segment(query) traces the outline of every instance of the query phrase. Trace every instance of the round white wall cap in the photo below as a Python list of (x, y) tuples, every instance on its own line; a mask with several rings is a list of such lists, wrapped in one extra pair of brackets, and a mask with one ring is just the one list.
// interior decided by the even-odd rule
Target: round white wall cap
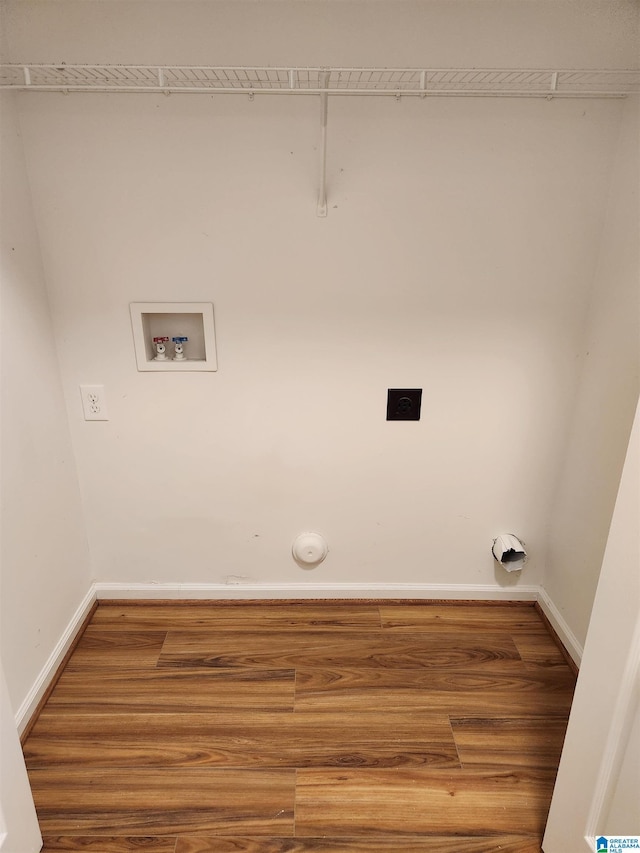
[(325, 558), (328, 552), (328, 547), (324, 538), (319, 533), (302, 533), (293, 541), (292, 552), (295, 560), (300, 564), (306, 566), (315, 566), (322, 562)]

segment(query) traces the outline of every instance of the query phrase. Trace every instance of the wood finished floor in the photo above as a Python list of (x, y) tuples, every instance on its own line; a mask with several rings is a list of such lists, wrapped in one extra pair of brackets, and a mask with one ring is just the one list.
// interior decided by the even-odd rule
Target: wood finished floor
[(533, 606), (323, 603), (190, 604), (100, 604), (23, 747), (46, 851), (83, 851), (93, 853), (422, 853), (538, 853), (576, 680)]

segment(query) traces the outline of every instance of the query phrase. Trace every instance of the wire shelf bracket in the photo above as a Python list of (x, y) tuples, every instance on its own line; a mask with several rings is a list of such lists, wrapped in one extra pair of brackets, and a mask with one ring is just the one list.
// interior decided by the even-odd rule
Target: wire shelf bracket
[(327, 217), (326, 170), (327, 142), (328, 97), (328, 93), (326, 88), (328, 77), (328, 72), (326, 72), (323, 79), (325, 90), (320, 95), (320, 103), (321, 105), (320, 118), (320, 186), (317, 213), (318, 217)]

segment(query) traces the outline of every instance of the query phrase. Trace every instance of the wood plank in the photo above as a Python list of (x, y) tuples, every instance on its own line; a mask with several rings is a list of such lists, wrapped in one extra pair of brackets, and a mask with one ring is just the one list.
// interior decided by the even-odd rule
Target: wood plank
[(384, 838), (370, 837), (364, 838), (298, 838), (282, 837), (278, 838), (203, 836), (156, 837), (148, 836), (125, 838), (98, 836), (45, 836), (42, 853), (123, 853), (463, 853), (542, 853), (541, 846), (529, 836), (485, 836), (481, 837), (423, 836)]
[(546, 628), (534, 607), (528, 603), (521, 606), (503, 605), (486, 606), (480, 605), (469, 605), (463, 606), (428, 603), (421, 605), (405, 606), (401, 605), (379, 606), (382, 630), (397, 633), (412, 633), (424, 631), (459, 632), (462, 636), (466, 634), (487, 633), (498, 629), (510, 633), (524, 631), (530, 633), (535, 632), (546, 633)]
[(296, 632), (304, 630), (318, 631), (370, 631), (380, 629), (379, 607), (372, 605), (322, 603), (273, 604), (261, 603), (236, 603), (232, 606), (221, 604), (203, 604), (194, 602), (185, 607), (172, 604), (155, 604), (133, 605), (124, 604), (100, 605), (92, 621), (93, 626), (110, 630), (136, 631), (203, 630), (210, 632)]
[(452, 718), (451, 723), (456, 744), (463, 768), (478, 766), (485, 768), (516, 767), (531, 767), (553, 770), (557, 770), (567, 725), (567, 720), (546, 717), (537, 719), (526, 718), (510, 719), (488, 718)]
[(464, 670), (436, 670), (298, 669), (296, 676), (295, 712), (320, 711), (346, 714), (363, 712), (371, 708), (387, 712), (404, 709), (419, 710), (458, 716), (556, 716), (566, 719), (570, 711), (575, 680), (566, 666), (563, 670), (528, 669), (522, 662), (516, 662), (505, 672), (477, 668)]
[(299, 769), (296, 793), (296, 833), (302, 835), (377, 835), (395, 833), (399, 835), (434, 833), (439, 835), (530, 834), (539, 838), (543, 831), (552, 791), (555, 774), (547, 771), (530, 770), (487, 773), (474, 770), (363, 770), (337, 771)]
[(114, 668), (121, 669), (152, 667), (156, 666), (166, 635), (167, 631), (108, 631), (97, 629), (92, 625), (87, 628), (66, 668), (67, 672), (95, 668)]
[(43, 840), (44, 844), (41, 853), (59, 853), (64, 850), (68, 853), (175, 853), (177, 838), (170, 836), (165, 837), (151, 836), (125, 837), (120, 838), (111, 836), (91, 835), (93, 836), (45, 836)]
[(213, 636), (210, 632), (185, 632), (169, 631), (158, 663), (159, 667), (214, 668), (236, 667), (301, 668), (349, 668), (428, 669), (493, 665), (498, 662), (521, 659), (512, 637), (503, 633), (476, 634), (470, 639), (454, 633), (401, 635), (322, 633), (289, 634), (285, 633), (260, 634), (250, 633)]
[(385, 838), (368, 836), (364, 838), (342, 837), (272, 838), (268, 839), (252, 838), (179, 837), (175, 853), (543, 853), (536, 840), (526, 836), (499, 835), (479, 837), (459, 836), (417, 836)]
[(29, 776), (41, 829), (44, 835), (96, 834), (109, 836), (168, 835), (197, 832), (207, 834), (231, 832), (252, 835), (293, 835), (295, 770), (218, 770), (214, 769), (162, 770), (106, 769), (91, 771), (65, 767), (64, 774), (52, 769), (31, 770)]
[(249, 767), (396, 767), (407, 766), (460, 767), (448, 716), (400, 712), (392, 714), (371, 711), (357, 716), (323, 714), (296, 715), (258, 712), (239, 714), (131, 714), (91, 715), (48, 712), (42, 716), (25, 747), (25, 757), (28, 769), (54, 767), (200, 767), (207, 766), (236, 768)]
[(293, 670), (241, 669), (210, 670), (203, 672), (176, 670), (108, 670), (70, 671), (63, 674), (50, 698), (47, 708), (88, 713), (103, 713), (116, 710), (123, 712), (165, 712), (180, 713), (198, 709), (214, 710), (218, 709), (291, 711), (293, 706), (295, 674)]
[(514, 640), (523, 661), (537, 667), (567, 667), (567, 663), (563, 654), (551, 637), (546, 631), (544, 634), (532, 633), (525, 633), (514, 636)]
[(546, 614), (542, 609), (540, 603), (536, 601), (535, 608), (550, 637), (558, 648), (570, 669), (577, 679), (579, 672), (579, 667), (553, 626)]

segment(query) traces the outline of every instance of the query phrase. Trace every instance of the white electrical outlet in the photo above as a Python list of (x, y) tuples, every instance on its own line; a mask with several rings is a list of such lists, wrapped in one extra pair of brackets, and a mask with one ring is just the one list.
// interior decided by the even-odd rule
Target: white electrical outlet
[(82, 400), (84, 419), (88, 421), (105, 421), (109, 419), (107, 409), (104, 385), (81, 385), (80, 389)]

